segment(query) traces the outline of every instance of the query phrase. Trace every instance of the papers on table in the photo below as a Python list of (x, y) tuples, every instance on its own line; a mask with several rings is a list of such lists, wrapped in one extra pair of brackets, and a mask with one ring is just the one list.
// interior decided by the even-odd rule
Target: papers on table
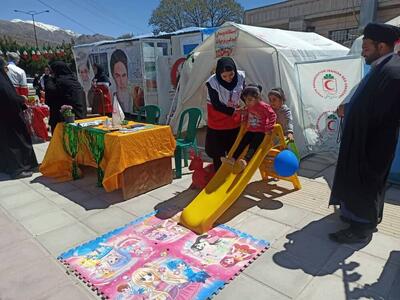
[(97, 126), (103, 124), (103, 120), (97, 120), (93, 121), (85, 122), (81, 123), (77, 123), (78, 126), (81, 127), (86, 127)]
[(130, 133), (135, 132), (146, 129), (147, 129), (155, 127), (152, 125), (136, 124), (128, 128), (123, 128), (119, 130), (119, 132), (124, 133)]

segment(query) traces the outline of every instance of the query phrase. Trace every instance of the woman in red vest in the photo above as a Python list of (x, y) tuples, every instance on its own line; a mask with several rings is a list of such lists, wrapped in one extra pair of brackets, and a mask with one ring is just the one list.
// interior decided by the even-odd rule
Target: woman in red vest
[(216, 73), (209, 78), (206, 84), (208, 91), (207, 101), (208, 121), (205, 149), (207, 155), (213, 159), (214, 167), (216, 172), (221, 165), (221, 157), (225, 157), (227, 153), (233, 145), (240, 129), (241, 121), (241, 116), (238, 110), (241, 105), (240, 97), (245, 84), (245, 75), (243, 71), (238, 71), (233, 59), (229, 57), (223, 57), (218, 60), (216, 69)]
[[(92, 89), (90, 92), (90, 100), (92, 108), (92, 113), (97, 113), (105, 115), (111, 116), (112, 112), (112, 98), (110, 88), (111, 82), (105, 73), (104, 69), (101, 65), (94, 63), (93, 68), (95, 75), (92, 81)], [(100, 99), (96, 98), (93, 94), (95, 89), (101, 90), (103, 97), (103, 103), (99, 103)]]

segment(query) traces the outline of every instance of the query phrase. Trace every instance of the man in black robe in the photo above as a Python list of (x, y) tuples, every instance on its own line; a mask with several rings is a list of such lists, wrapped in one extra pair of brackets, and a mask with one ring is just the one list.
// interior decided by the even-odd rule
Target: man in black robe
[(330, 201), (330, 205), (340, 205), (342, 221), (349, 223), (351, 227), (329, 235), (330, 239), (340, 243), (355, 243), (369, 241), (382, 218), (386, 182), (394, 155), (399, 133), (400, 109), (400, 57), (393, 52), (395, 42), (399, 37), (398, 29), (393, 26), (384, 24), (370, 23), (365, 28), (362, 49), (362, 53), (367, 64), (371, 65), (371, 70), (360, 83), (349, 103), (339, 109), (344, 113), (344, 128), (334, 181)]
[(13, 178), (19, 178), (30, 177), (35, 170), (37, 169), (38, 165), (32, 145), (31, 138), (28, 132), (23, 116), (23, 110), (26, 109), (24, 97), (18, 95), (5, 70), (5, 62), (0, 57), (0, 99), (1, 103), (0, 116), (0, 172), (8, 174)]

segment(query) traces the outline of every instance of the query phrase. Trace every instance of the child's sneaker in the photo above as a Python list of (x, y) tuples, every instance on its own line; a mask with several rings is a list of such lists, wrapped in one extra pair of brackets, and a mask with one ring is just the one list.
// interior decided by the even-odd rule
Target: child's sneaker
[(234, 158), (222, 157), (221, 156), (221, 161), (222, 163), (226, 163), (232, 166), (235, 164), (235, 160)]
[(242, 159), (239, 160), (235, 163), (233, 171), (234, 171), (234, 173), (238, 174), (240, 173), (246, 168), (247, 164), (246, 160)]

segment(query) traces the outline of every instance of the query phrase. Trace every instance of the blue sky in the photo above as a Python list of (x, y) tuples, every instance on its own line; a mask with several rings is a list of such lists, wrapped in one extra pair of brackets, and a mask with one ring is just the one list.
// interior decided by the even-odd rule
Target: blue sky
[[(78, 33), (82, 33), (91, 34), (95, 32), (104, 34), (116, 37), (122, 34), (131, 32), (135, 34), (147, 33), (151, 31), (148, 21), (152, 12), (158, 5), (160, 1), (152, 0), (20, 0), (16, 1), (12, 0), (2, 0), (0, 14), (0, 19), (6, 20), (17, 19), (28, 20), (30, 16), (14, 12), (15, 9), (28, 11), (29, 10), (39, 11), (49, 9), (51, 13), (46, 13), (36, 16), (37, 21), (58, 26), (65, 29), (69, 29)], [(249, 9), (283, 1), (281, 0), (240, 0), (238, 1), (245, 9)], [(45, 4), (56, 9), (61, 13), (58, 13), (43, 4)]]

